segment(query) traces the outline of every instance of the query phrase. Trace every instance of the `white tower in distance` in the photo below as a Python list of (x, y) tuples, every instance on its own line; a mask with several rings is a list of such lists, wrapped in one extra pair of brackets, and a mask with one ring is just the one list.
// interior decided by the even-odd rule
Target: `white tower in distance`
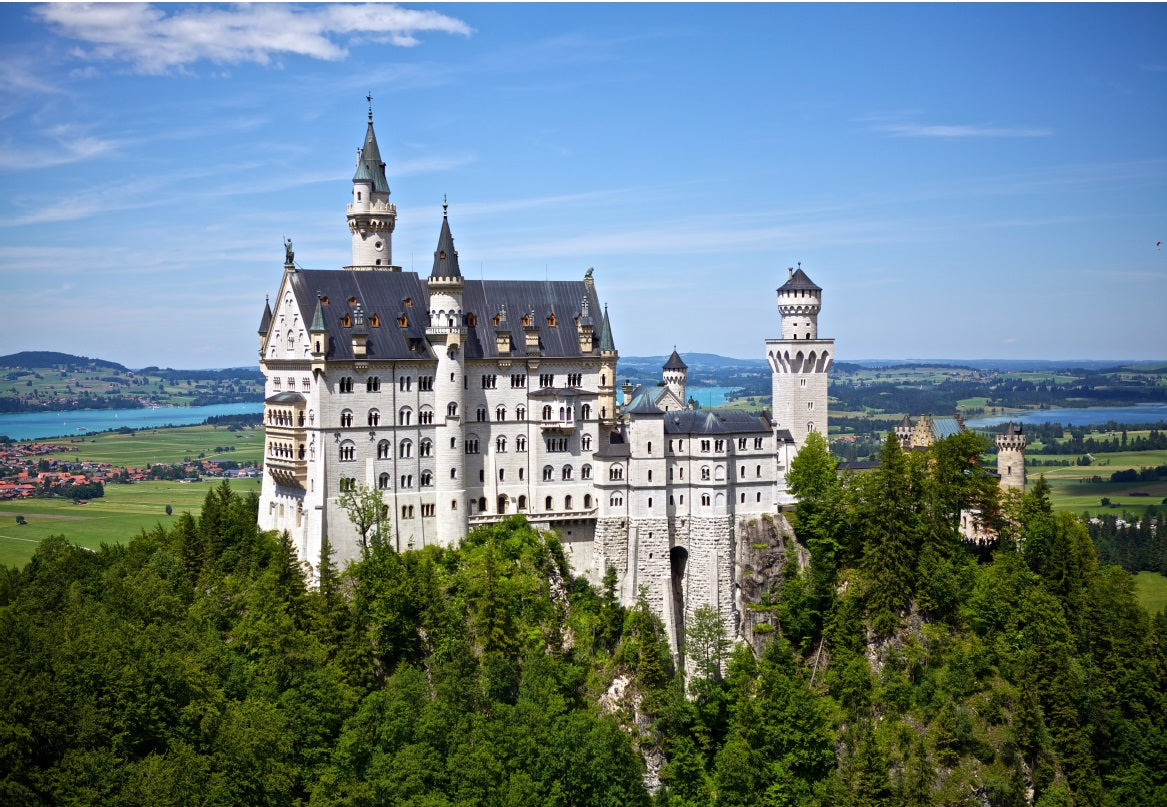
[(834, 339), (819, 339), (817, 319), (821, 309), (822, 289), (811, 281), (799, 266), (798, 270), (790, 268), (787, 282), (777, 290), (779, 311), (781, 316), (781, 339), (766, 340), (766, 351), (772, 374), (773, 425), (776, 430), (788, 430), (794, 441), (794, 453), (800, 450), (810, 432), (817, 431), (826, 436), (828, 429), (828, 372), (833, 361)]

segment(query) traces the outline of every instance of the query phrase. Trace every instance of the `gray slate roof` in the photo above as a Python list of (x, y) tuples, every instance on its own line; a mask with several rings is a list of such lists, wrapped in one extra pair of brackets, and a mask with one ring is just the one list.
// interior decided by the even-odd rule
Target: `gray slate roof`
[(669, 434), (703, 435), (754, 434), (765, 434), (771, 432), (772, 424), (767, 417), (737, 410), (689, 410), (667, 413), (664, 420), (664, 431)]
[(257, 333), (262, 336), (266, 336), (270, 328), (270, 324), (273, 316), (270, 306), (270, 302), (265, 299), (265, 308), (261, 318), (261, 322)]
[(779, 287), (778, 291), (790, 290), (794, 291), (803, 290), (807, 290), (822, 291), (821, 287), (814, 284), (801, 268), (800, 266), (791, 276), (786, 283)]
[(385, 171), (385, 165), (382, 160), (373, 127), (372, 114), (370, 110), (366, 135), (353, 181), (367, 181), (372, 180), (374, 191), (390, 194), (390, 190)]
[(614, 341), (612, 335), (608, 313), (607, 306), (605, 303), (599, 345), (600, 351), (615, 351)]
[(664, 365), (662, 369), (667, 370), (687, 370), (687, 366), (681, 358), (674, 347), (672, 353)]
[[(352, 360), (351, 329), (340, 324), (345, 314), (353, 316), (355, 306), (348, 301), (354, 297), (363, 310), (368, 335), (366, 346), (368, 360), (435, 359), (424, 334), (429, 321), (429, 288), (415, 272), (331, 270), (300, 270), (291, 275), (291, 284), (301, 309), (301, 321), (312, 322), (318, 309), (330, 339), (328, 360)], [(463, 293), (464, 324), (469, 328), (464, 352), (468, 359), (498, 357), (494, 316), (504, 304), (509, 316), (496, 329), (511, 334), (511, 357), (527, 356), (523, 318), (534, 312), (532, 322), (538, 333), (542, 357), (576, 357), (581, 356), (575, 318), (579, 313), (582, 300), (587, 297), (592, 308), (599, 307), (594, 291), (581, 281), (469, 281), (465, 282)], [(329, 303), (317, 306), (317, 293)], [(407, 323), (404, 327), (397, 322), (404, 313)], [(554, 311), (555, 327), (547, 322)], [(379, 324), (371, 325), (375, 314)]]
[(446, 215), (444, 211), (442, 224), (437, 247), (434, 253), (434, 261), (430, 278), (461, 278), (458, 254), (454, 247), (453, 238)]
[[(425, 340), (425, 329), (428, 324), (428, 289), (415, 273), (376, 271), (324, 270), (300, 270), (291, 275), (290, 281), (300, 307), (302, 321), (312, 322), (318, 307), (324, 326), (330, 337), (328, 360), (352, 360), (352, 329), (342, 327), (341, 320), (346, 314), (352, 317), (355, 307), (348, 301), (354, 297), (363, 310), (367, 326), (374, 315), (378, 317), (378, 326), (367, 328), (366, 352), (368, 360), (413, 359), (433, 359), (434, 355)], [(407, 327), (401, 327), (397, 320), (404, 313), (407, 318)], [(328, 303), (317, 306), (317, 293)], [(412, 306), (406, 306), (405, 300), (411, 300)]]

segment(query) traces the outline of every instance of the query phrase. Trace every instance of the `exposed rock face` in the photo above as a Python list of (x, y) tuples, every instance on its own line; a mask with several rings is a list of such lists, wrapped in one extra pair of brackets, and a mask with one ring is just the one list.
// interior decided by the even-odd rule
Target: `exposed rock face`
[(616, 716), (624, 730), (632, 736), (633, 742), (643, 757), (646, 767), (644, 778), (645, 787), (653, 794), (660, 788), (660, 771), (666, 761), (659, 745), (659, 740), (650, 729), (650, 718), (642, 710), (643, 697), (631, 684), (631, 675), (618, 675), (613, 680), (605, 694), (599, 698), (599, 707), (602, 714), (610, 714)]
[(796, 552), (800, 570), (808, 564), (809, 556), (806, 550), (796, 543), (792, 527), (783, 514), (774, 517), (766, 517), (739, 523), (736, 559), (737, 571), (737, 609), (740, 615), (739, 636), (750, 645), (756, 654), (760, 654), (763, 644), (778, 628), (776, 612), (766, 607), (772, 599), (772, 593), (781, 587), (782, 571), (791, 547)]

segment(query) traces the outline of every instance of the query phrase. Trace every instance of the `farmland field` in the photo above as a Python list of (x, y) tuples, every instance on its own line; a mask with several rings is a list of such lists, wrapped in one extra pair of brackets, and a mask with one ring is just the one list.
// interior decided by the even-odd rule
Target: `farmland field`
[[(103, 543), (121, 543), (158, 524), (169, 528), (185, 510), (197, 515), (208, 491), (221, 483), (222, 479), (209, 479), (202, 482), (189, 483), (171, 482), (144, 482), (128, 485), (105, 485), (105, 495), (81, 506), (63, 498), (37, 499), (0, 502), (0, 566), (23, 566), (32, 555), (40, 541), (52, 535), (62, 535), (70, 542), (95, 549)], [(261, 479), (228, 479), (233, 490), (242, 494), (259, 491)], [(27, 524), (17, 525), (16, 515), (23, 515)], [(168, 504), (174, 513), (168, 517), (165, 511)]]
[[(207, 458), (231, 460), (243, 465), (259, 462), (263, 454), (264, 431), (253, 427), (230, 433), (226, 427), (196, 426), (166, 428), (122, 434), (111, 432), (84, 438), (84, 442), (74, 443), (78, 450), (47, 455), (60, 461), (73, 462), (86, 461), (108, 463), (125, 467), (144, 467), (148, 464), (159, 463), (172, 464), (204, 454)], [(66, 440), (51, 439), (38, 442), (67, 444)], [(223, 448), (222, 452), (215, 452), (216, 447)]]

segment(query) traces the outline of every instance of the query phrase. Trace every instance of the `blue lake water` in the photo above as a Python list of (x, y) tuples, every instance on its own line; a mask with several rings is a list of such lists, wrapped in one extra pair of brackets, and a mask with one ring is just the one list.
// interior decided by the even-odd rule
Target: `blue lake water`
[[(686, 389), (687, 395), (699, 402), (702, 407), (708, 408), (725, 404), (729, 394), (741, 389), (740, 387), (697, 386), (689, 385)], [(622, 390), (617, 388), (617, 403), (621, 405), (624, 403)]]
[(0, 415), (0, 435), (6, 435), (15, 440), (25, 440), (75, 436), (91, 432), (99, 432), (125, 427), (140, 429), (199, 424), (210, 416), (263, 413), (263, 402), (250, 402), (193, 407), (161, 407), (154, 409), (85, 410), (8, 414)]
[(1000, 425), (1011, 421), (1026, 424), (1060, 423), (1064, 425), (1081, 426), (1093, 424), (1101, 424), (1111, 421), (1122, 424), (1153, 423), (1160, 421), (1167, 421), (1167, 402), (1126, 407), (1105, 407), (1032, 410), (1019, 413), (981, 417), (965, 420), (966, 425), (971, 428), (979, 428)]

